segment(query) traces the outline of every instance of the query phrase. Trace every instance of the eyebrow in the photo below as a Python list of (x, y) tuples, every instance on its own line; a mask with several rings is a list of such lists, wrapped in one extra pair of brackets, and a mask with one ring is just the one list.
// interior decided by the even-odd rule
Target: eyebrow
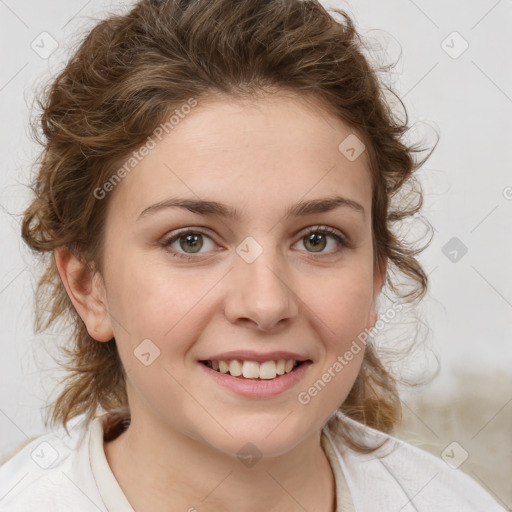
[[(191, 199), (183, 198), (171, 198), (152, 205), (144, 209), (140, 214), (137, 220), (148, 216), (164, 209), (175, 207), (183, 208), (200, 215), (209, 216), (218, 216), (235, 220), (239, 220), (240, 214), (239, 209), (215, 201)], [(332, 196), (308, 201), (302, 201), (290, 207), (285, 214), (285, 218), (298, 217), (328, 212), (341, 207), (346, 207), (358, 212), (365, 218), (365, 211), (362, 205), (355, 201), (341, 196)]]

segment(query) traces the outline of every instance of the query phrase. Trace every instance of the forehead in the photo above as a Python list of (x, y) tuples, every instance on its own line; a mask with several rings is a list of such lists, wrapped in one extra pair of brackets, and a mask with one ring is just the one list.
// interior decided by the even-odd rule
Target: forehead
[(364, 205), (368, 216), (371, 206), (371, 181), (366, 150), (356, 159), (349, 159), (343, 151), (345, 141), (359, 140), (350, 126), (327, 112), (321, 103), (310, 98), (287, 93), (278, 93), (250, 99), (241, 99), (225, 96), (212, 96), (198, 102), (160, 141), (154, 136), (155, 146), (139, 161), (117, 187), (113, 196), (111, 208), (121, 208), (127, 217), (134, 221), (147, 206), (173, 196), (201, 199), (213, 199), (236, 207), (241, 205), (248, 215), (256, 214), (263, 207), (277, 212), (285, 206), (300, 201), (328, 195), (341, 194)]

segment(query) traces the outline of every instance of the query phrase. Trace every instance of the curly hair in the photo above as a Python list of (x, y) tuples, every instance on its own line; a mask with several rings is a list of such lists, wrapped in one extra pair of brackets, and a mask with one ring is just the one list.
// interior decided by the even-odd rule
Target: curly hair
[[(347, 12), (332, 8), (333, 17), (317, 0), (245, 0), (237, 3), (229, 0), (141, 0), (126, 14), (113, 14), (97, 23), (85, 36), (60, 73), (46, 87), (37, 104), (41, 112), (37, 119), (36, 141), (44, 146), (36, 163), (38, 172), (31, 185), (34, 198), (23, 214), (22, 238), (31, 249), (48, 257), (37, 284), (35, 331), (42, 332), (58, 321), (69, 323), (73, 333), (60, 348), (66, 355), (66, 375), (62, 392), (51, 405), (51, 423), (65, 423), (83, 412), (90, 421), (100, 405), (105, 411), (129, 411), (125, 375), (114, 338), (107, 342), (97, 343), (90, 335), (67, 294), (56, 267), (54, 251), (65, 246), (79, 255), (83, 262), (101, 274), (104, 227), (109, 197), (99, 201), (94, 192), (112, 176), (112, 171), (189, 97), (200, 99), (216, 93), (247, 99), (266, 89), (275, 88), (318, 99), (327, 110), (356, 130), (368, 150), (372, 185), (372, 232), (375, 269), (388, 262), (385, 285), (402, 301), (413, 304), (422, 299), (428, 288), (427, 275), (416, 257), (430, 242), (419, 248), (405, 242), (391, 228), (420, 211), (423, 201), (422, 189), (414, 173), (434, 151), (419, 163), (413, 154), (423, 150), (402, 140), (409, 127), (406, 108), (396, 93), (378, 77), (381, 70), (364, 55), (366, 46)], [(389, 432), (402, 416), (397, 380), (379, 358), (375, 346), (367, 344), (361, 369), (348, 396), (340, 407), (341, 413), (378, 430)], [(399, 120), (386, 96), (388, 92), (395, 96), (405, 112), (405, 119)], [(415, 202), (394, 201), (407, 183), (414, 192)], [(362, 451), (369, 449), (352, 438), (348, 430), (342, 433), (349, 444)], [(399, 276), (408, 278), (414, 285), (405, 293)]]

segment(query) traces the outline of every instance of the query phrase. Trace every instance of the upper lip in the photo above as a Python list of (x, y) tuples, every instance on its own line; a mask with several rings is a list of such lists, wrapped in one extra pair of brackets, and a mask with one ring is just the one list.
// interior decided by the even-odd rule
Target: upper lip
[(260, 353), (249, 350), (240, 350), (238, 351), (232, 351), (214, 355), (200, 360), (202, 361), (237, 360), (263, 362), (273, 360), (278, 360), (282, 359), (286, 360), (307, 361), (309, 358), (300, 354), (286, 351), (276, 351), (264, 353)]

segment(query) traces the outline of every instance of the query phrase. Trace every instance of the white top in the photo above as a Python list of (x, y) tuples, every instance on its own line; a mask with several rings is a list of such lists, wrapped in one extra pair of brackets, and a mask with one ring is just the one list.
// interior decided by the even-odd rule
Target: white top
[[(361, 454), (348, 447), (334, 430), (325, 426), (322, 431), (321, 443), (336, 479), (336, 512), (507, 512), (479, 484), (459, 469), (454, 469), (441, 459), (401, 440), (358, 423), (336, 412), (332, 417), (335, 427), (342, 419), (362, 438), (374, 443), (387, 442), (372, 454)], [(83, 414), (68, 423), (69, 437), (62, 426), (31, 441), (0, 467), (0, 512), (99, 512), (134, 512), (108, 465), (103, 446), (103, 419), (109, 413), (103, 413), (87, 425)]]

